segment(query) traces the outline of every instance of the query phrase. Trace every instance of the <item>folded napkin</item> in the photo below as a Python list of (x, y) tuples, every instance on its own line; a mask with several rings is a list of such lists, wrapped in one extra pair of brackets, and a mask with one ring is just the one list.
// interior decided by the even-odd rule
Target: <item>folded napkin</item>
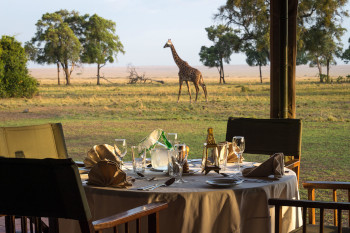
[(91, 169), (88, 174), (88, 183), (86, 184), (92, 185), (109, 187), (124, 188), (125, 188), (132, 185), (131, 183), (132, 179), (131, 177), (127, 177), (125, 172), (122, 171), (118, 165), (114, 162), (106, 160), (102, 161), (100, 161), (95, 164)]
[[(232, 142), (228, 142), (227, 145), (228, 143), (228, 151), (227, 162), (229, 163), (233, 163), (238, 162), (238, 158), (235, 152), (234, 151), (234, 150)], [(244, 159), (242, 155), (239, 162), (242, 163)]]
[(282, 177), (284, 174), (284, 154), (282, 153), (277, 153), (273, 155), (269, 158), (269, 159), (262, 163), (260, 166), (251, 168), (245, 168), (242, 172), (243, 176), (248, 177), (266, 177), (270, 175), (274, 175), (276, 177)]
[(103, 145), (96, 145), (87, 152), (87, 156), (84, 160), (84, 164), (86, 168), (90, 168), (100, 161), (107, 160), (115, 162), (118, 166), (120, 165), (122, 160), (121, 159), (118, 153), (119, 149), (110, 145), (106, 144), (101, 144)]

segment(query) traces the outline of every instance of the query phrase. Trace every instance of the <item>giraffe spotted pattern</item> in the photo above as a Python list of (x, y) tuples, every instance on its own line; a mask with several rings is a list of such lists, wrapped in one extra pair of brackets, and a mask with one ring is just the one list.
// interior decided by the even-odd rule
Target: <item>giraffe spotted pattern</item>
[(185, 61), (182, 60), (178, 55), (170, 39), (169, 39), (165, 45), (164, 44), (164, 48), (169, 47), (170, 47), (174, 60), (179, 69), (179, 85), (178, 103), (180, 98), (183, 81), (185, 81), (188, 88), (188, 90), (190, 97), (190, 102), (192, 102), (192, 99), (189, 85), (189, 81), (193, 82), (196, 90), (196, 97), (195, 101), (197, 101), (199, 89), (199, 85), (201, 86), (203, 90), (205, 95), (206, 101), (208, 101), (207, 96), (207, 92), (206, 87), (204, 83), (202, 74), (199, 70), (192, 67)]

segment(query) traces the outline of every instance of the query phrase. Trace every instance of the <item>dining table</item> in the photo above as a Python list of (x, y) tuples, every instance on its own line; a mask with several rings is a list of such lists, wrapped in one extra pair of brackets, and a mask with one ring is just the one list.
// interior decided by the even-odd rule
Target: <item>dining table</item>
[[(133, 185), (129, 188), (100, 187), (87, 184), (88, 174), (81, 173), (81, 177), (93, 220), (99, 219), (149, 203), (161, 201), (168, 203), (168, 208), (159, 213), (159, 226), (160, 232), (169, 233), (214, 233), (218, 232), (229, 233), (233, 232), (252, 233), (269, 233), (274, 232), (274, 207), (268, 205), (268, 198), (299, 199), (299, 193), (296, 175), (292, 170), (285, 168), (285, 174), (277, 179), (273, 176), (256, 178), (238, 177), (234, 164), (228, 163), (225, 170), (219, 172), (240, 182), (229, 184), (218, 182), (225, 176), (212, 171), (206, 175), (202, 172), (200, 159), (193, 159), (188, 161), (190, 170), (182, 176), (186, 183), (174, 183), (169, 186), (161, 187), (151, 190), (139, 190), (140, 187), (156, 184), (162, 184), (170, 178), (165, 171), (149, 168), (144, 172), (145, 178), (133, 173), (131, 162), (125, 162), (123, 169), (128, 175), (135, 178)], [(282, 211), (282, 232), (288, 232), (301, 225), (301, 211), (294, 207), (284, 207)], [(81, 231), (78, 222), (73, 220), (60, 219), (60, 232), (68, 233), (72, 232), (77, 233)], [(244, 162), (241, 167), (258, 166), (251, 162)], [(141, 221), (143, 228), (147, 227), (146, 219)], [(124, 232), (122, 226), (118, 232)]]

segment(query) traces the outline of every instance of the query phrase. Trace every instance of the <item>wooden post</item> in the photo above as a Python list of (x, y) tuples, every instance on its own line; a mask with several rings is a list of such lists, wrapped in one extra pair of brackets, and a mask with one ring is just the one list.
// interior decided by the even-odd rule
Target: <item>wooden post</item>
[(296, 55), (296, 20), (298, 0), (271, 0), (270, 5), (270, 64), (270, 78), (271, 82), (270, 95), (270, 118), (295, 118), (295, 77)]

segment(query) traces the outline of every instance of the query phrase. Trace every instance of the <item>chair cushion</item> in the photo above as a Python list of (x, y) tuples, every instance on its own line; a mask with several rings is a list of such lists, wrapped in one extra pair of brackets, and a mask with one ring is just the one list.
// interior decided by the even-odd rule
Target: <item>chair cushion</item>
[[(307, 233), (319, 233), (319, 225), (317, 225), (307, 224)], [(335, 226), (324, 226), (324, 233), (336, 233), (338, 232), (338, 228)], [(291, 233), (302, 233), (302, 227), (300, 227), (290, 232)], [(346, 227), (344, 227), (343, 229), (342, 227), (342, 232), (345, 233), (350, 233), (350, 228)]]

